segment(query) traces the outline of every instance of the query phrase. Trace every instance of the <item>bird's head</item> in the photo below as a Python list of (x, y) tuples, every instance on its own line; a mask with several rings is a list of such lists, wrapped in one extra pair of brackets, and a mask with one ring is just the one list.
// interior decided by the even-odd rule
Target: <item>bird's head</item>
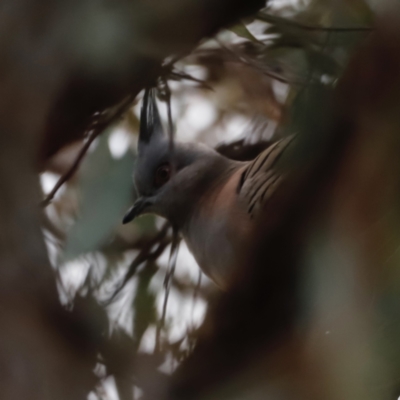
[(155, 88), (145, 91), (141, 113), (140, 130), (138, 146), (138, 155), (134, 173), (134, 180), (137, 192), (139, 196), (133, 206), (124, 217), (123, 223), (128, 223), (141, 214), (153, 213), (168, 219), (177, 226), (184, 224), (189, 214), (202, 195), (218, 177), (231, 166), (231, 161), (207, 146), (196, 143), (175, 143), (171, 148), (169, 137), (164, 133), (155, 98)]

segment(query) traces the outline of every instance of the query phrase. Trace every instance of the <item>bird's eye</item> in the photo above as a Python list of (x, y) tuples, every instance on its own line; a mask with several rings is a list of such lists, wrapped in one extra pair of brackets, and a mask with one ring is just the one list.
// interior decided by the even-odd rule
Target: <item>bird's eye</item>
[(165, 184), (170, 178), (171, 172), (171, 168), (169, 164), (161, 164), (157, 169), (155, 174), (154, 185), (158, 188)]

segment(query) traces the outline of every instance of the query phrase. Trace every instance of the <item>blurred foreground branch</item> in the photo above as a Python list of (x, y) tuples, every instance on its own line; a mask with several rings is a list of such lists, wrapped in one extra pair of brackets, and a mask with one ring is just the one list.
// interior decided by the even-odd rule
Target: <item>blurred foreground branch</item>
[(356, 53), (335, 90), (324, 92), (319, 84), (310, 85), (304, 105), (297, 154), (293, 154), (295, 171), (290, 182), (265, 212), (253, 252), (242, 261), (246, 268), (238, 278), (236, 288), (220, 300), (209, 313), (197, 346), (191, 356), (182, 363), (174, 375), (169, 399), (277, 398), (292, 399), (350, 399), (354, 400), (394, 398), (398, 397), (400, 359), (392, 353), (398, 354), (398, 309), (400, 302), (398, 272), (400, 173), (399, 157), (400, 61), (400, 35), (398, 19), (391, 16), (379, 21), (378, 28)]
[(68, 313), (61, 307), (58, 297), (55, 278), (47, 256), (40, 227), (38, 179), (36, 175), (37, 159), (42, 163), (66, 144), (83, 137), (95, 112), (105, 112), (111, 117), (103, 124), (93, 128), (93, 138), (119, 115), (112, 114), (112, 107), (130, 95), (132, 100), (144, 86), (154, 81), (162, 71), (161, 64), (165, 57), (187, 52), (201, 39), (216, 32), (219, 28), (262, 7), (263, 1), (234, 2), (223, 0), (176, 0), (172, 2), (92, 2), (88, 1), (66, 2), (7, 0), (3, 4), (1, 17), (0, 64), (1, 95), (0, 108), (0, 266), (1, 283), (0, 302), (0, 362), (2, 366), (0, 389), (3, 399), (77, 400), (86, 399), (97, 379), (93, 372), (105, 330), (103, 325), (94, 321), (103, 319), (97, 309), (86, 314), (79, 302), (75, 304), (73, 313)]
[[(76, 40), (74, 48), (65, 47), (64, 57), (72, 57), (73, 63), (69, 76), (65, 80), (54, 104), (47, 125), (41, 155), (44, 160), (54, 154), (64, 145), (74, 140), (81, 138), (90, 123), (92, 116), (97, 112), (103, 112), (130, 95), (134, 98), (141, 89), (163, 74), (161, 63), (168, 56), (180, 57), (185, 54), (202, 39), (215, 34), (218, 29), (234, 22), (239, 18), (253, 13), (265, 5), (265, 1), (255, 0), (245, 2), (221, 0), (198, 0), (190, 2), (186, 0), (176, 0), (167, 4), (157, 2), (145, 3), (137, 1), (117, 4), (111, 13), (104, 3), (94, 7), (84, 3), (70, 7), (73, 16), (71, 20), (80, 27), (84, 24), (85, 30), (82, 34), (89, 38), (102, 30), (104, 36), (93, 36), (97, 40), (102, 40), (103, 44), (98, 49), (90, 45), (85, 49), (86, 42), (74, 37), (70, 30), (56, 33), (66, 35), (67, 42)], [(104, 15), (108, 24), (116, 29), (109, 32), (101, 27), (104, 20), (96, 20), (97, 15)], [(79, 50), (84, 52), (83, 63), (76, 63), (80, 58)], [(58, 30), (67, 29), (65, 25)]]

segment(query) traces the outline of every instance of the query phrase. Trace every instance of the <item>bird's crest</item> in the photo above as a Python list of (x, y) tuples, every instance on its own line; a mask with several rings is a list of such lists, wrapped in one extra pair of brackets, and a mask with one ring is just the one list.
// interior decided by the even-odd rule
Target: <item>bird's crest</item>
[(145, 91), (142, 105), (140, 121), (140, 126), (139, 141), (138, 145), (139, 149), (139, 153), (146, 145), (155, 140), (158, 140), (164, 137), (164, 132), (156, 101), (156, 88), (146, 88)]

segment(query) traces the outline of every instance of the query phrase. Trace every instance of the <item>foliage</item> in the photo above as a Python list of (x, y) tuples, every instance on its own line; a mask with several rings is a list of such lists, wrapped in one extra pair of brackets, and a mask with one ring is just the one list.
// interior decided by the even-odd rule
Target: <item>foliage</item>
[[(331, 121), (332, 93), (354, 50), (370, 33), (373, 15), (365, 1), (313, 0), (280, 7), (275, 2), (252, 17), (218, 33), (214, 38), (205, 40), (191, 53), (173, 63), (166, 63), (159, 81), (160, 99), (169, 99), (166, 90), (170, 87), (176, 135), (179, 139), (196, 139), (214, 146), (221, 141), (233, 142), (241, 135), (240, 147), (244, 153), (252, 143), (295, 132), (308, 138), (298, 155), (300, 159), (308, 159), (313, 148), (325, 146), (323, 132)], [(172, 231), (157, 218), (146, 216), (127, 226), (120, 225), (123, 214), (135, 196), (131, 180), (138, 127), (139, 103), (135, 103), (116, 127), (111, 127), (101, 135), (87, 156), (78, 175), (70, 179), (46, 210), (48, 219), (45, 228), (49, 238), (48, 245), (65, 264), (54, 268), (65, 269), (59, 287), (66, 287), (65, 276), (70, 275), (86, 263), (88, 272), (68, 281), (69, 302), (73, 304), (75, 294), (86, 292), (93, 296), (99, 308), (107, 311), (110, 325), (110, 344), (114, 335), (123, 334), (129, 356), (134, 360), (145, 353), (161, 356), (162, 362), (157, 362), (149, 376), (158, 374), (157, 368), (164, 363), (170, 373), (191, 351), (196, 338), (195, 332), (203, 319), (209, 293), (216, 290), (206, 278), (200, 283), (189, 255), (178, 259), (177, 273), (173, 277), (166, 323), (163, 328), (161, 349), (155, 349), (156, 331), (160, 321), (164, 296), (163, 283), (172, 236)], [(111, 369), (104, 354), (97, 360), (105, 366), (106, 374), (98, 376), (104, 383), (108, 374), (114, 374), (121, 399), (130, 397), (118, 381), (127, 371)], [(118, 145), (124, 144), (126, 152), (121, 158), (113, 155), (111, 143), (114, 137)], [(137, 376), (133, 380), (135, 386), (145, 390), (146, 385)], [(54, 169), (57, 159), (48, 164), (47, 177)], [(161, 110), (166, 124), (167, 113), (163, 104)], [(67, 166), (55, 172), (62, 175), (68, 170)], [(195, 322), (189, 318), (195, 309)], [(98, 389), (96, 397), (103, 397)], [(55, 157), (62, 158), (62, 152)]]

